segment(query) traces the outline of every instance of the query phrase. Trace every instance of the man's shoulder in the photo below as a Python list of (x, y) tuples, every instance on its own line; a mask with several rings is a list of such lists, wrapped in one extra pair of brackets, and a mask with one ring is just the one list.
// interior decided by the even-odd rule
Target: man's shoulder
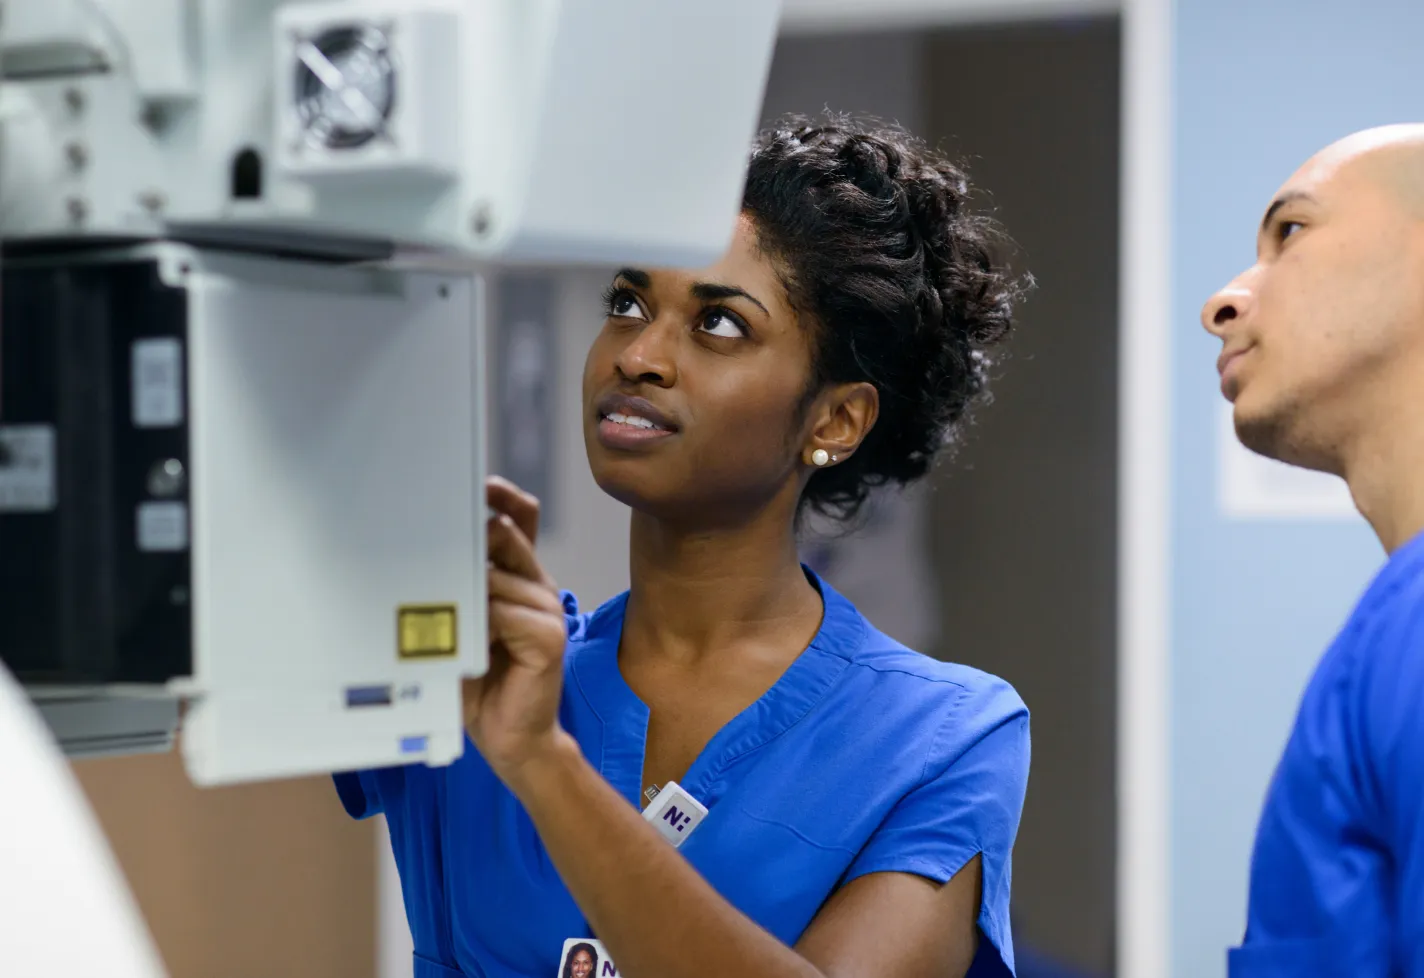
[(1397, 550), (1377, 574), (1357, 604), (1351, 618), (1351, 624), (1357, 627), (1375, 628), (1413, 621), (1424, 621), (1424, 533)]

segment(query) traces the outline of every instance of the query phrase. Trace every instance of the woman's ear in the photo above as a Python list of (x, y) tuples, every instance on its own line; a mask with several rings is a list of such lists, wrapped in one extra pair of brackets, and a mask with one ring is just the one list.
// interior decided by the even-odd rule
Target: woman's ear
[(830, 387), (818, 397), (810, 439), (804, 451), (807, 463), (819, 466), (833, 461), (842, 462), (857, 450), (878, 419), (879, 407), (879, 392), (873, 385), (866, 382), (856, 382)]

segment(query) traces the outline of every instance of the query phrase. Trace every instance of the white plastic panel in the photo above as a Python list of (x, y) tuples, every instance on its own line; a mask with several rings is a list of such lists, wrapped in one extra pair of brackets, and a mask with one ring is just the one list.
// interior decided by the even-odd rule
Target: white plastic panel
[[(702, 265), (716, 259), (730, 239), (777, 28), (779, 0), (322, 0), (294, 4), (271, 0), (103, 0), (103, 5), (63, 5), (69, 35), (98, 37), (123, 54), (109, 73), (14, 82), (18, 143), (0, 174), (0, 231), (8, 236), (153, 232), (165, 222), (313, 228), (415, 243), (513, 263)], [(364, 22), (394, 25), (397, 51), (395, 83), (402, 101), (389, 143), (337, 158), (295, 153), (286, 114), (293, 68), (285, 27)], [(231, 198), (233, 160), (249, 149), (264, 163), (261, 199)], [(11, 0), (6, 13), (39, 11), (49, 0)]]
[(145, 97), (160, 100), (190, 99), (196, 96), (198, 75), (195, 14), (196, 5), (190, 0), (92, 0), (93, 9), (102, 10), (113, 33), (122, 38), (138, 90)]
[(45, 975), (102, 975), (106, 978), (161, 978), (166, 972), (117, 863), (65, 757), (51, 739), (44, 722), (4, 666), (0, 664), (0, 771), (4, 771), (7, 804), (0, 805), (0, 920), (0, 975), (16, 978)]
[(113, 62), (120, 54), (113, 36), (106, 36), (102, 23), (81, 0), (14, 0), (5, 7), (3, 40), (6, 53), (5, 65), (8, 72), (37, 73), (58, 70), (82, 69)]
[(528, 116), (517, 121), (529, 140), (526, 162), (509, 194), (505, 228), (479, 247), (493, 249), (516, 261), (633, 261), (699, 268), (716, 260), (729, 242), (740, 203), (749, 146), (756, 131), (781, 5), (771, 0), (668, 3), (664, 0), (622, 0), (612, 10), (606, 0), (562, 0), (541, 54), (547, 69)]
[[(188, 346), (195, 660), (191, 689), (198, 701), (185, 719), (182, 746), (191, 778), (207, 784), (414, 762), (448, 763), (463, 751), (459, 677), (486, 669), (482, 430), (477, 316), (480, 282), (469, 277), (205, 256), (172, 249), (164, 266), (191, 290)], [(397, 613), (404, 606), (450, 605), (458, 625), (455, 655), (409, 659), (400, 657)]]

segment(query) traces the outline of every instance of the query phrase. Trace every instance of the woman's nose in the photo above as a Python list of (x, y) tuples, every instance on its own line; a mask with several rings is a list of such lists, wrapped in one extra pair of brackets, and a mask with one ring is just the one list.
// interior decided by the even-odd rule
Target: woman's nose
[(629, 381), (647, 383), (662, 387), (672, 386), (676, 379), (676, 359), (675, 354), (676, 340), (674, 328), (653, 322), (646, 325), (619, 353), (615, 365), (620, 374)]

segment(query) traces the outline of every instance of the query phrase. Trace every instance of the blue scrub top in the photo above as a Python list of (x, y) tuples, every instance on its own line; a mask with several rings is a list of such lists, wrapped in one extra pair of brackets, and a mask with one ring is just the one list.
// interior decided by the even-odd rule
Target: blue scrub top
[[(1028, 713), (1013, 688), (993, 676), (914, 653), (873, 629), (854, 607), (808, 571), (824, 600), (823, 624), (814, 639), (769, 691), (715, 735), (679, 783), (710, 811), (679, 851), (726, 899), (783, 942), (794, 944), (833, 890), (864, 874), (892, 870), (946, 882), (976, 854), (982, 853), (983, 897), (978, 923), (985, 937), (971, 975), (1011, 975), (1013, 960), (1009, 918), (1010, 854), (1020, 817), (1029, 764)], [(566, 938), (595, 936), (562, 881), (525, 810), (468, 742), (465, 754), (448, 768), (411, 766), (335, 776), (340, 797), (352, 817), (386, 814), (416, 953), (416, 978), (555, 978)], [(569, 632), (560, 720), (592, 763), (631, 805), (639, 806), (648, 710), (621, 677), (618, 650), (627, 597), (624, 593), (589, 615), (580, 615), (571, 595), (565, 595)]]
[(1336, 978), (1424, 978), (1424, 712), (1424, 539), (1423, 535), (1397, 551), (1372, 584), (1313, 675), (1267, 797), (1253, 854), (1248, 921), (1244, 945), (1229, 952), (1231, 978)]

